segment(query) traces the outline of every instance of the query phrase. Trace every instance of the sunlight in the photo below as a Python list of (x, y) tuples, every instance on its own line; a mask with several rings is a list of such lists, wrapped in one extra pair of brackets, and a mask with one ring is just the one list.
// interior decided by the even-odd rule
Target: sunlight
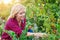
[(0, 0), (0, 5), (2, 1), (3, 0)]
[(4, 4), (8, 4), (11, 3), (12, 0), (3, 0)]

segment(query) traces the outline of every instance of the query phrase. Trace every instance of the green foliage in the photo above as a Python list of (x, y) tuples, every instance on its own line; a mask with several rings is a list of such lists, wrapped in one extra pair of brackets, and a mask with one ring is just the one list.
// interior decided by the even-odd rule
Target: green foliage
[[(34, 23), (36, 23), (38, 27), (37, 31), (38, 29), (38, 33), (39, 31), (42, 32), (44, 31), (45, 33), (50, 34), (49, 37), (40, 39), (43, 40), (58, 40), (60, 37), (59, 32), (60, 34), (60, 25), (58, 19), (60, 19), (60, 0), (27, 0), (23, 3), (22, 4), (26, 6), (26, 15), (27, 23), (26, 21), (27, 24), (25, 30), (24, 29), (20, 38), (20, 40), (27, 40), (27, 36), (26, 35), (28, 28), (29, 25), (34, 25)], [(2, 8), (2, 11), (0, 15), (1, 16), (6, 18), (9, 14), (10, 12), (10, 8), (12, 5), (9, 6), (8, 4), (8, 7), (4, 8), (1, 4)], [(53, 33), (53, 29), (51, 27), (51, 23), (55, 24), (55, 25), (58, 35)], [(11, 34), (12, 35), (15, 37), (15, 35), (12, 31)], [(0, 28), (0, 35), (2, 31), (2, 28)], [(2, 23), (1, 20), (0, 23)], [(5, 4), (5, 6), (6, 6), (6, 5)], [(4, 10), (5, 9), (7, 10)], [(5, 14), (6, 13), (8, 14)], [(3, 25), (3, 27), (4, 27), (4, 26)], [(33, 37), (32, 36), (32, 38), (33, 38)], [(15, 38), (14, 37), (14, 39), (15, 39)]]

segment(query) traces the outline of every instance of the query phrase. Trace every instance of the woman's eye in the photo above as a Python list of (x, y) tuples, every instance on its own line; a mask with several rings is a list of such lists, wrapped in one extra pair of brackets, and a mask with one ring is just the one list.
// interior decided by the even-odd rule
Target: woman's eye
[(25, 12), (21, 12), (23, 13), (19, 13), (21, 14), (25, 14)]
[(20, 14), (22, 14), (21, 12)]

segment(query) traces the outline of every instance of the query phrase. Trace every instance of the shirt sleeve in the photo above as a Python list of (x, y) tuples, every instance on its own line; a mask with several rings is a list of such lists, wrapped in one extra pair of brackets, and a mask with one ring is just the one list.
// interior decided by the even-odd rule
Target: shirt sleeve
[(24, 30), (25, 29), (26, 21), (26, 17), (21, 23), (21, 29)]
[(7, 30), (10, 30), (16, 33), (17, 36), (20, 36), (22, 32), (22, 29), (17, 25), (15, 25), (17, 24), (12, 21), (8, 21), (5, 26), (6, 31)]

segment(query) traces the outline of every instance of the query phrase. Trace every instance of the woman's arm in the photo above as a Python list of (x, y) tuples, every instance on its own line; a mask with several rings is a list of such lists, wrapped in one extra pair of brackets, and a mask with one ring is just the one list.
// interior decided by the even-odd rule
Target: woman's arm
[(27, 32), (27, 36), (32, 36), (32, 35), (36, 37), (38, 36), (39, 37), (47, 37), (49, 35), (45, 33), (33, 33)]
[(29, 32), (28, 31), (26, 36), (32, 36), (33, 35), (34, 37), (34, 33)]
[(21, 29), (24, 30), (25, 28), (26, 22), (26, 18), (24, 18), (24, 19), (21, 23)]

